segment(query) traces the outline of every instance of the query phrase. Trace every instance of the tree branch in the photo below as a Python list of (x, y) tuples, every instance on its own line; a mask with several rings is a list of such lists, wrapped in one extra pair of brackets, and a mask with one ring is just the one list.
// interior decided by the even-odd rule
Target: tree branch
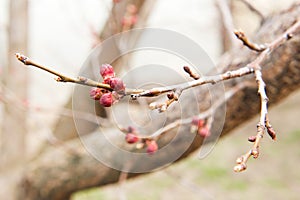
[[(300, 36), (298, 35), (299, 29), (295, 27), (295, 20), (298, 18), (300, 10), (300, 3), (292, 8), (273, 17), (267, 18), (255, 37), (254, 41), (259, 39), (266, 40), (266, 38), (274, 41), (269, 50), (265, 50), (257, 54), (257, 52), (252, 52), (245, 48), (241, 49), (237, 48), (229, 52), (224, 56), (220, 65), (223, 72), (237, 70), (256, 60), (266, 71), (263, 75), (263, 81), (268, 85), (268, 92), (269, 102), (272, 106), (286, 97), (300, 86), (300, 60), (299, 56), (300, 48)], [(86, 152), (82, 149), (83, 153), (76, 157), (72, 157), (57, 149), (49, 148), (39, 160), (27, 165), (27, 170), (22, 182), (22, 188), (26, 196), (25, 200), (30, 199), (67, 199), (74, 191), (85, 188), (113, 183), (119, 180), (120, 172), (114, 169), (111, 169), (95, 160)], [(226, 102), (226, 122), (223, 129), (222, 136), (224, 136), (247, 120), (254, 116), (259, 108), (257, 101), (257, 86), (251, 84), (237, 92)], [(202, 137), (196, 136), (193, 142), (185, 152), (178, 160), (184, 158), (201, 146), (203, 141)], [(245, 81), (253, 82), (251, 75), (240, 79), (232, 79), (224, 83), (227, 91)], [(102, 149), (108, 149), (102, 152), (103, 156), (112, 157), (117, 160), (121, 158), (109, 151), (108, 146), (104, 141), (100, 141)], [(178, 132), (179, 141), (184, 141), (187, 136), (190, 127), (183, 125)], [(138, 160), (132, 163), (133, 165), (147, 168), (155, 163)], [(155, 155), (155, 162), (160, 162), (171, 155), (165, 153)], [(292, 35), (283, 33), (291, 27), (294, 27), (294, 36), (292, 40), (285, 42)], [(165, 137), (173, 134), (165, 134), (160, 140), (162, 146), (170, 141)], [(179, 142), (173, 145), (174, 149), (180, 151), (183, 147), (183, 143)], [(188, 109), (193, 100), (187, 98), (183, 109)], [(176, 113), (170, 117), (169, 122), (173, 122), (181, 117)], [(217, 126), (218, 116), (214, 116), (215, 120), (212, 123), (212, 131)], [(116, 129), (108, 129), (106, 134), (116, 134)], [(268, 118), (265, 122), (268, 132), (270, 128)], [(75, 146), (79, 148), (81, 143), (73, 141)], [(124, 142), (124, 138), (118, 139), (117, 144)], [(128, 178), (133, 177), (138, 175), (129, 173)], [(92, 134), (85, 137), (94, 139)], [(54, 157), (58, 159), (44, 159)], [(173, 129), (167, 132), (174, 133)], [(127, 144), (121, 147), (128, 148)], [(205, 103), (204, 100), (199, 103)], [(277, 47), (281, 44), (280, 48)]]

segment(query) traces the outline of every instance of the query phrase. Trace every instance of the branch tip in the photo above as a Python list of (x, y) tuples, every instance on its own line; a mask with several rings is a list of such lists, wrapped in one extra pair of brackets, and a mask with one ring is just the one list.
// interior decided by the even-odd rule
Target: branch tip
[(15, 55), (17, 59), (23, 63), (23, 64), (27, 65), (27, 61), (29, 58), (22, 54), (18, 53), (15, 54)]

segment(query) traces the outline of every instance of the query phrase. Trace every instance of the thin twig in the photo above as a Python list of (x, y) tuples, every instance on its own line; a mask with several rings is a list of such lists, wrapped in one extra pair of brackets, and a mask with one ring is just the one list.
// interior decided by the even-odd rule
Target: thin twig
[[(247, 84), (243, 83), (240, 84), (225, 92), (224, 98), (221, 98), (216, 101), (209, 109), (201, 113), (196, 117), (199, 119), (205, 119), (213, 115), (216, 111), (218, 107), (219, 107), (229, 99), (238, 91), (243, 88), (247, 86)], [(139, 138), (144, 139), (153, 139), (157, 140), (160, 137), (165, 133), (173, 129), (183, 125), (191, 124), (192, 120), (193, 120), (194, 116), (192, 117), (187, 117), (189, 118), (175, 120), (175, 121), (167, 125), (160, 129), (159, 129), (149, 136), (141, 137)]]
[(19, 53), (14, 54), (16, 55), (17, 59), (23, 63), (24, 65), (33, 66), (45, 71), (56, 76), (57, 76), (55, 80), (59, 82), (69, 82), (83, 85), (95, 87), (103, 88), (111, 91), (112, 89), (109, 85), (94, 81), (85, 77), (81, 77), (75, 78), (67, 76), (50, 68), (39, 64), (33, 61), (27, 57)]
[(275, 132), (272, 127), (267, 116), (268, 111), (267, 107), (268, 99), (265, 88), (266, 85), (262, 78), (262, 74), (260, 65), (264, 60), (267, 56), (269, 54), (275, 49), (281, 45), (288, 40), (292, 38), (293, 33), (300, 30), (300, 21), (296, 21), (292, 26), (276, 39), (266, 46), (268, 47), (260, 53), (256, 59), (249, 64), (249, 66), (253, 67), (258, 87), (258, 92), (260, 96), (261, 106), (260, 114), (260, 118), (257, 127), (257, 135), (253, 138), (249, 139), (249, 141), (254, 142), (253, 146), (248, 152), (241, 156), (236, 160), (237, 165), (234, 167), (234, 171), (239, 172), (244, 171), (247, 167), (247, 162), (251, 156), (256, 159), (259, 155), (259, 146), (265, 132), (265, 128), (267, 128), (269, 134), (274, 141), (276, 138)]
[(249, 40), (246, 36), (244, 32), (241, 30), (238, 30), (234, 31), (234, 33), (238, 39), (242, 41), (244, 45), (250, 49), (255, 51), (260, 52), (266, 49), (267, 48), (266, 45), (253, 43), (249, 41)]
[(152, 97), (160, 95), (164, 93), (170, 92), (173, 91), (176, 93), (176, 91), (183, 91), (190, 88), (206, 84), (215, 84), (222, 81), (226, 80), (243, 76), (249, 74), (253, 73), (254, 71), (251, 67), (247, 66), (236, 70), (230, 71), (228, 71), (219, 75), (216, 75), (204, 76), (196, 80), (175, 85), (162, 87), (153, 88), (148, 90), (144, 90), (143, 92), (131, 95), (132, 98), (145, 97)]

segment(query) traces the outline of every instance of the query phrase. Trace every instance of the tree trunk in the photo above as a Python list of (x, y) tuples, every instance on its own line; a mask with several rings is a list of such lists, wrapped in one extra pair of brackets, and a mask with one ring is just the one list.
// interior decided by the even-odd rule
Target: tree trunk
[[(55, 148), (49, 147), (40, 158), (31, 163), (24, 175), (22, 183), (22, 194), (29, 200), (39, 199), (50, 200), (60, 200), (69, 198), (72, 193), (81, 189), (113, 183), (117, 181), (120, 175), (120, 171), (108, 167), (91, 157), (82, 147), (78, 139), (66, 143), (77, 150), (75, 154), (64, 151), (64, 147)], [(263, 69), (263, 78), (267, 85), (267, 91), (271, 106), (280, 101), (286, 97), (299, 87), (300, 83), (300, 35), (298, 33), (290, 40), (280, 47), (276, 49), (262, 65)], [(240, 90), (227, 101), (225, 125), (223, 129), (222, 136), (226, 135), (232, 130), (254, 116), (259, 112), (260, 103), (257, 94), (257, 88), (253, 74), (243, 78), (226, 81), (225, 84), (226, 91), (246, 80), (251, 80), (254, 84)], [(296, 4), (290, 9), (277, 15), (266, 19), (253, 40), (257, 42), (269, 42), (283, 33), (298, 18), (300, 11), (300, 4)], [(247, 64), (258, 55), (244, 47), (240, 47), (232, 50), (223, 57), (219, 66), (224, 71), (231, 69), (236, 69)], [(159, 146), (163, 146), (164, 142), (168, 142), (174, 133), (178, 132), (176, 136), (177, 138), (173, 145), (174, 149), (181, 150), (187, 148), (185, 143), (189, 130), (189, 125), (185, 125), (179, 129), (174, 129), (161, 138)], [(99, 139), (99, 133), (100, 132), (87, 135), (81, 139), (93, 142), (101, 148), (101, 154), (105, 157), (110, 157), (116, 160), (123, 160), (122, 156), (111, 150), (104, 138), (105, 136), (101, 133), (103, 140)], [(150, 159), (144, 160), (134, 160), (130, 162), (131, 166), (137, 166), (142, 169), (147, 169), (159, 162), (163, 162), (173, 155), (172, 154), (160, 153), (153, 155)], [(193, 142), (185, 152), (178, 160), (182, 159), (200, 147), (203, 141), (200, 136), (195, 136)], [(189, 104), (195, 103), (186, 98), (183, 110), (188, 108)], [(112, 128), (105, 131), (105, 135), (110, 135), (116, 131)], [(212, 131), (215, 131), (214, 126), (218, 126), (217, 116), (215, 116)], [(170, 121), (179, 118), (179, 114), (175, 113)], [(122, 138), (118, 143), (126, 145)], [(130, 178), (141, 174), (129, 174)], [(127, 165), (126, 160), (123, 165)]]

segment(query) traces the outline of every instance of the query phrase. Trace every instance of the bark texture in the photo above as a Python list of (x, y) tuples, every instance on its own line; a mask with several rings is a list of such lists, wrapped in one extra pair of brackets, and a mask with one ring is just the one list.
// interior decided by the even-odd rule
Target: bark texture
[[(78, 139), (72, 141), (68, 141), (68, 145), (76, 149), (76, 153), (68, 153), (61, 147), (50, 147), (36, 160), (29, 164), (20, 186), (22, 187), (22, 194), (29, 200), (41, 199), (46, 200), (60, 200), (69, 198), (72, 193), (81, 189), (113, 183), (118, 181), (120, 171), (108, 167), (102, 164), (89, 155), (82, 147)], [(270, 54), (268, 59), (263, 64), (263, 78), (267, 85), (267, 93), (270, 100), (269, 105), (272, 106), (286, 97), (300, 87), (300, 34), (298, 33), (290, 40)], [(238, 126), (259, 113), (260, 105), (255, 80), (253, 74), (249, 76), (224, 82), (226, 91), (243, 81), (250, 81), (254, 83), (246, 88), (242, 89), (238, 92), (230, 99), (226, 102), (226, 113), (225, 124), (221, 135), (225, 135)], [(256, 42), (270, 42), (275, 38), (282, 34), (285, 30), (293, 24), (298, 17), (300, 12), (300, 4), (297, 4), (288, 10), (268, 18), (264, 22), (253, 40)], [(239, 47), (229, 52), (223, 57), (219, 66), (222, 71), (226, 71), (230, 69), (236, 69), (249, 63), (256, 57), (257, 53), (252, 52), (245, 47)], [(160, 140), (159, 146), (162, 146), (171, 139), (178, 130), (174, 144), (175, 149), (185, 149), (188, 135), (183, 133), (189, 132), (189, 127), (185, 126), (178, 129), (173, 129), (165, 137)], [(131, 166), (137, 166), (142, 169), (150, 168), (158, 162), (164, 162), (173, 154), (165, 152), (156, 155), (146, 161), (135, 160), (130, 163)], [(107, 157), (111, 157), (117, 160), (125, 159), (114, 151), (110, 150), (109, 145), (105, 140), (96, 142), (97, 145), (101, 146), (101, 154)], [(196, 136), (190, 146), (178, 160), (180, 160), (199, 148), (203, 142), (201, 137)], [(84, 140), (94, 141), (95, 134), (89, 134), (85, 136)], [(178, 118), (180, 113), (175, 112), (172, 117), (168, 118), (168, 123)], [(188, 109), (189, 104), (193, 103), (186, 98), (184, 106)], [(113, 134), (115, 129), (107, 129), (107, 135)], [(215, 117), (213, 128), (218, 126), (217, 122), (218, 116)], [(129, 174), (130, 178), (140, 174)], [(119, 143), (121, 144), (125, 142), (120, 139)]]

